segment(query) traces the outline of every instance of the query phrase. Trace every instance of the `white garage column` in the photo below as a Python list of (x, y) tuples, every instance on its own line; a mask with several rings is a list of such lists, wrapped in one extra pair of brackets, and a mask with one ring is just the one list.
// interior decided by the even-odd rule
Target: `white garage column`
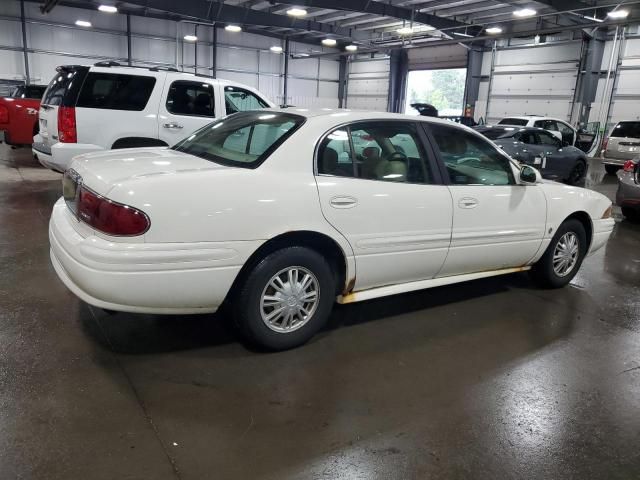
[(389, 84), (390, 60), (388, 56), (369, 58), (352, 58), (349, 62), (348, 72), (347, 95), (346, 107), (351, 109), (381, 111), (387, 111)]
[(537, 115), (554, 117), (570, 121), (580, 62), (582, 43), (579, 39), (551, 44), (500, 47), (492, 51), (485, 52), (482, 64), (482, 79), (475, 115), (476, 119), (483, 117), (486, 123), (494, 123), (504, 117), (516, 115)]

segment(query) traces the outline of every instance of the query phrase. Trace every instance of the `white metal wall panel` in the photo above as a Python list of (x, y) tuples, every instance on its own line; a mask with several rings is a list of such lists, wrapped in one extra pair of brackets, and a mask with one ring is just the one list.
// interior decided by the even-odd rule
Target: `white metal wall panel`
[(447, 45), (443, 46), (408, 49), (409, 70), (421, 70), (451, 68), (465, 68), (467, 63), (467, 49), (460, 45)]
[(18, 21), (4, 20), (0, 20), (0, 45), (10, 46), (21, 47), (22, 39), (21, 26)]
[(378, 59), (361, 59), (350, 62), (347, 95), (347, 104), (348, 108), (355, 109), (383, 111), (387, 110), (390, 65), (388, 57)]

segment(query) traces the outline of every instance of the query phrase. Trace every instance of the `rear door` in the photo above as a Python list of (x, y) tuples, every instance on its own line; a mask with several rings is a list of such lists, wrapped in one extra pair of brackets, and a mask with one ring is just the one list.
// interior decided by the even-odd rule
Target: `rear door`
[(172, 146), (198, 129), (214, 120), (216, 108), (215, 90), (213, 85), (202, 81), (182, 80), (176, 80), (168, 76), (165, 85), (162, 99), (160, 103), (158, 119), (160, 139)]
[(605, 156), (611, 158), (623, 160), (632, 159), (640, 157), (640, 122), (629, 121), (625, 122), (619, 122), (612, 130), (607, 145)]
[(35, 149), (50, 154), (52, 145), (58, 142), (58, 130), (57, 126), (58, 118), (58, 110), (60, 106), (75, 106), (76, 99), (81, 86), (88, 71), (88, 67), (58, 67), (57, 72), (44, 93), (39, 110), (39, 134), (41, 138), (40, 142), (34, 145)]
[[(433, 155), (422, 143), (424, 135), (416, 123), (395, 121), (369, 121), (354, 123), (334, 130), (324, 137), (318, 148), (316, 181), (324, 217), (345, 236), (353, 248), (356, 264), (356, 290), (433, 278), (439, 271), (445, 260), (450, 242), (452, 209), (451, 196), (446, 186), (442, 185)], [(354, 146), (354, 138), (368, 137), (368, 147), (358, 150)]]

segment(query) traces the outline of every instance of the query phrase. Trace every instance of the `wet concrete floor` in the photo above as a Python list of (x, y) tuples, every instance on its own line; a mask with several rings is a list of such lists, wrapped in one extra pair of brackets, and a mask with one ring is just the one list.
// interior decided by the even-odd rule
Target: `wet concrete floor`
[[(329, 328), (303, 348), (273, 355), (253, 351), (240, 344), (224, 319), (217, 315), (173, 317), (106, 313), (82, 303), (59, 282), (48, 259), (47, 223), (51, 206), (60, 194), (60, 176), (40, 168), (26, 149), (13, 151), (0, 145), (0, 478), (5, 479), (472, 479), (640, 479), (640, 226), (620, 220), (606, 249), (588, 259), (570, 287), (553, 291), (537, 290), (522, 273), (334, 308)], [(616, 182), (594, 161), (586, 184), (613, 197)]]

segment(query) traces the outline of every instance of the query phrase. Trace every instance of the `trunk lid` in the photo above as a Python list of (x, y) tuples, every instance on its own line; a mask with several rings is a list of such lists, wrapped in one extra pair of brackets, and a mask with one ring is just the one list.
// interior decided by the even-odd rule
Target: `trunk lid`
[(85, 186), (102, 195), (107, 195), (113, 186), (124, 182), (135, 181), (158, 175), (174, 175), (189, 172), (233, 168), (220, 165), (192, 155), (175, 151), (167, 147), (151, 147), (147, 148), (136, 148), (97, 152), (78, 156), (69, 167), (76, 172)]

